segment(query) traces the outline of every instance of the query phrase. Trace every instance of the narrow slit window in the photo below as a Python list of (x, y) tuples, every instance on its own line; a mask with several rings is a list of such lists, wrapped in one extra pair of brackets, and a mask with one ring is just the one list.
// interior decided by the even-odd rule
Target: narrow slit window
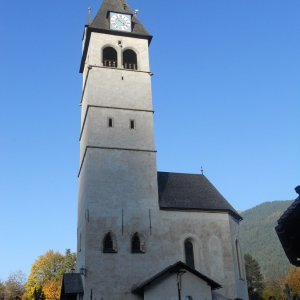
[(113, 118), (108, 118), (108, 127), (111, 128), (113, 127)]
[(80, 232), (79, 239), (79, 244), (78, 249), (79, 247), (79, 253), (81, 251), (82, 237), (82, 236)]
[(130, 129), (135, 129), (135, 120), (130, 120)]
[(194, 258), (194, 253), (193, 244), (191, 240), (187, 239), (184, 243), (185, 255), (186, 264), (191, 268), (195, 269)]

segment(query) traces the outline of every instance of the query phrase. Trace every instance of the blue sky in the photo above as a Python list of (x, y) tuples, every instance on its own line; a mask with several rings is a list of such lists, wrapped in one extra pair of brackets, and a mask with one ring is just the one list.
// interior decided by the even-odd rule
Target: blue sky
[[(150, 52), (151, 67), (153, 72), (153, 100), (155, 112), (155, 135), (158, 169), (164, 171), (199, 173), (202, 165), (206, 175), (236, 209), (245, 210), (265, 201), (295, 199), (294, 187), (300, 183), (299, 173), (300, 167), (299, 113), (300, 83), (300, 4), (299, 0), (284, 1), (280, 0), (208, 0), (172, 1), (128, 0), (131, 7), (140, 9), (139, 17), (154, 36)], [(10, 273), (22, 269), (28, 276), (32, 262), (49, 249), (63, 251), (67, 248), (76, 251), (77, 177), (79, 158), (79, 128), (81, 84), (81, 76), (78, 72), (81, 55), (81, 39), (87, 16), (87, 6), (91, 4), (93, 16), (100, 6), (101, 0), (59, 1), (31, 1), (0, 1), (0, 49), (2, 71), (0, 75), (1, 88), (0, 93), (1, 108), (0, 113), (1, 138), (0, 159), (1, 167), (0, 216), (0, 279), (5, 280)]]

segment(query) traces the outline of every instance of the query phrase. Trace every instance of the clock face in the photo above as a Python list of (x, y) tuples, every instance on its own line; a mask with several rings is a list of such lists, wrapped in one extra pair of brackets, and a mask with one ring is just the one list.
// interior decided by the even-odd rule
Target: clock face
[(111, 11), (110, 16), (110, 29), (116, 30), (119, 31), (131, 32), (131, 15), (122, 14), (118, 13), (112, 13)]

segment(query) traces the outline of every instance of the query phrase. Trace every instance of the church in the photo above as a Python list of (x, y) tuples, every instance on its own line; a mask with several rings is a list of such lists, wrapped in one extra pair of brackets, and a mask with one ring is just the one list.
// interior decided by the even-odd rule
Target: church
[(61, 299), (106, 300), (197, 300), (248, 299), (244, 262), (239, 243), (239, 225), (242, 218), (238, 213), (203, 174), (183, 174), (157, 171), (154, 138), (151, 79), (152, 75), (149, 63), (149, 48), (152, 37), (124, 0), (104, 0), (95, 18), (85, 27), (80, 71), (83, 77), (83, 88), (81, 102), (80, 157), (78, 184), (77, 273), (64, 274)]

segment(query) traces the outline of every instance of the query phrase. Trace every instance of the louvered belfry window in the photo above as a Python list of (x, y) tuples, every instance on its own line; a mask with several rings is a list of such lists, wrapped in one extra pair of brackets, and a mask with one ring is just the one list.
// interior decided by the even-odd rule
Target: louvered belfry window
[(123, 52), (123, 66), (125, 69), (136, 70), (137, 70), (138, 67), (137, 62), (137, 56), (135, 52), (133, 50), (129, 49)]
[(118, 66), (117, 51), (112, 47), (107, 47), (103, 49), (103, 58), (102, 62), (104, 67), (118, 68), (116, 67)]

